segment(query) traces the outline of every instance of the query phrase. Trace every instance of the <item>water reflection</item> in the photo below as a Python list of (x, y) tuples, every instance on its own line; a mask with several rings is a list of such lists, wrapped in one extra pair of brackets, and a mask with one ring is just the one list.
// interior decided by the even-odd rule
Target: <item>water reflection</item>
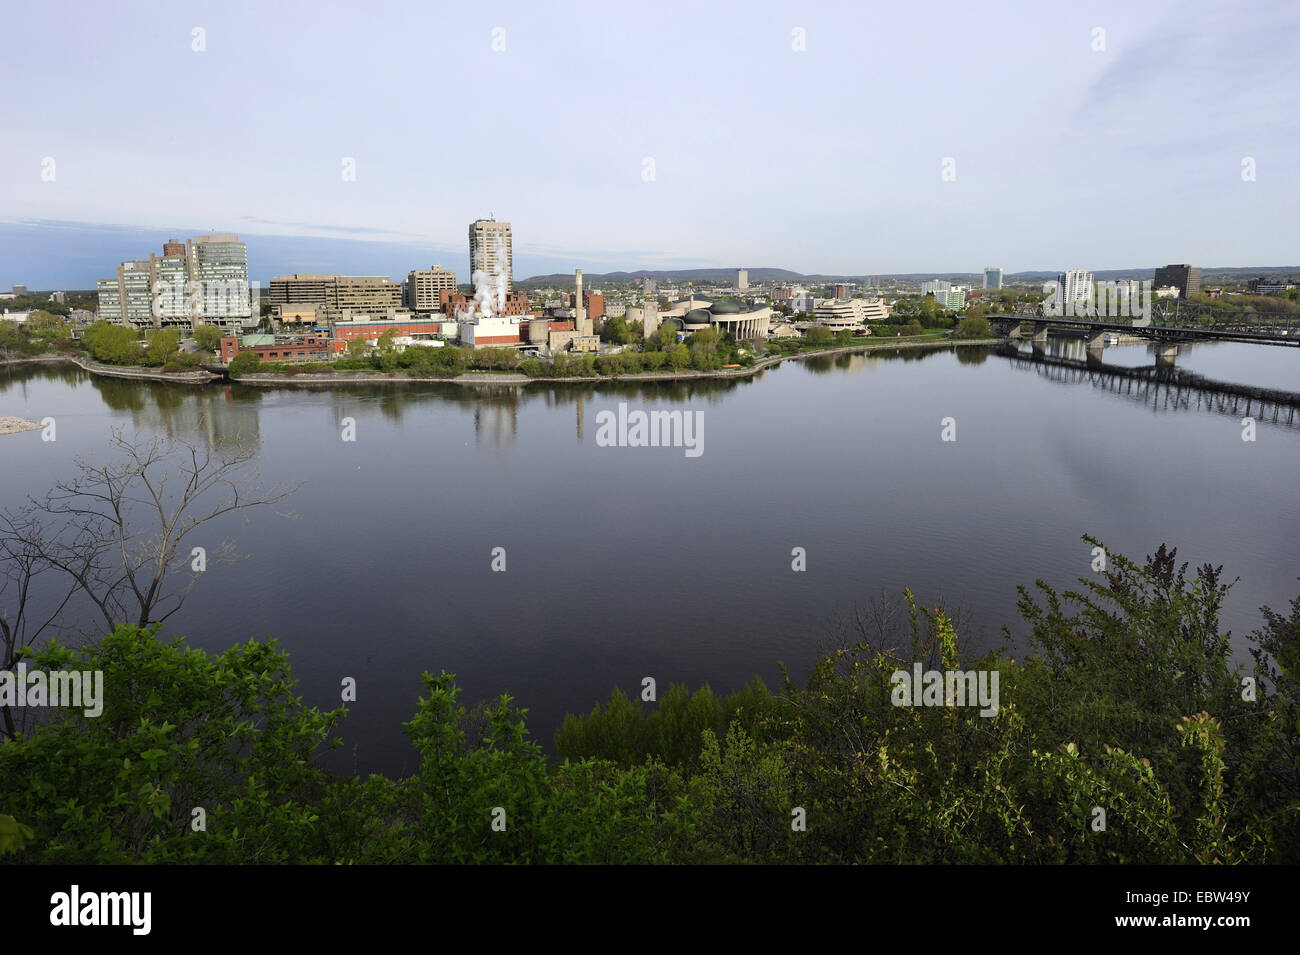
[(1300, 393), (1212, 379), (1171, 364), (1158, 363), (1146, 366), (1127, 366), (1106, 363), (1097, 351), (1084, 349), (1080, 340), (1052, 339), (1046, 348), (1039, 346), (1030, 348), (1009, 344), (997, 350), (1016, 370), (1031, 371), (1048, 381), (1071, 386), (1085, 384), (1113, 395), (1141, 403), (1158, 412), (1201, 412), (1238, 417), (1251, 417), (1260, 422), (1288, 427), (1300, 427)]

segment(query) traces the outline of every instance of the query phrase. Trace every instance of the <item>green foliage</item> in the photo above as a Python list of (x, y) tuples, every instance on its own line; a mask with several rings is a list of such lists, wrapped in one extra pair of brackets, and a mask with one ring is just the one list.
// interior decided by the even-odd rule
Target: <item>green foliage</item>
[(83, 334), (83, 339), (91, 357), (97, 361), (109, 364), (124, 365), (138, 365), (145, 359), (145, 353), (138, 340), (138, 332), (134, 329), (100, 320), (90, 325)]
[(667, 360), (672, 370), (677, 371), (683, 370), (691, 364), (692, 356), (690, 349), (683, 343), (678, 343), (669, 350), (667, 354)]
[(991, 334), (989, 322), (982, 315), (969, 315), (961, 319), (956, 327), (955, 338), (987, 338)]
[(251, 350), (245, 350), (237, 353), (231, 360), (227, 368), (227, 372), (231, 378), (236, 380), (248, 373), (259, 369), (262, 363), (257, 353)]
[(192, 371), (201, 367), (202, 361), (199, 355), (188, 353), (178, 353), (171, 356), (161, 369), (165, 372), (179, 372)]
[[(309, 785), (320, 778), (310, 759), (320, 746), (329, 744), (341, 711), (326, 713), (304, 706), (294, 694), (286, 656), (274, 643), (249, 642), (212, 657), (180, 640), (160, 641), (153, 630), (124, 626), (77, 653), (56, 642), (34, 656), (33, 669), (102, 671), (103, 680), (102, 714), (87, 718), (80, 709), (59, 709), (32, 735), (0, 745), (0, 805), (15, 818), (27, 820), (30, 845), (16, 847), (19, 862), (59, 863), (287, 862), (319, 859), (321, 818), (309, 799)], [(206, 832), (192, 829), (195, 806), (206, 813)]]
[(627, 345), (639, 341), (642, 336), (641, 323), (628, 323), (624, 317), (608, 317), (603, 320), (599, 330), (599, 336), (602, 341), (614, 344)]
[(806, 329), (803, 335), (803, 342), (814, 345), (825, 345), (831, 343), (834, 337), (833, 332), (827, 327), (820, 325), (814, 325)]
[(198, 347), (206, 351), (215, 351), (219, 346), (222, 333), (218, 328), (208, 325), (199, 324), (194, 327), (193, 336)]
[(665, 321), (659, 325), (647, 343), (649, 347), (662, 352), (670, 351), (677, 343), (678, 326), (672, 322)]
[[(994, 652), (970, 659), (949, 616), (908, 599), (904, 633), (862, 633), (816, 660), (806, 681), (772, 692), (758, 679), (729, 696), (674, 683), (651, 704), (617, 691), (586, 715), (568, 715), (554, 738), (560, 761), (548, 761), (525, 727), (525, 714), (508, 695), (467, 709), (451, 674), (429, 675), (406, 732), (420, 756), (418, 774), (405, 780), (341, 778), (318, 769), (312, 757), (334, 737), (341, 714), (303, 707), (283, 653), (273, 643), (240, 645), (214, 657), (140, 628), (122, 627), (77, 653), (55, 642), (34, 656), (33, 668), (103, 671), (103, 715), (58, 708), (31, 732), (0, 745), (0, 854), (19, 863), (393, 863), (1013, 863), (1213, 864), (1299, 862), (1300, 596), (1285, 616), (1264, 609), (1265, 626), (1252, 634), (1254, 671), (1235, 661), (1218, 616), (1230, 586), (1207, 564), (1192, 576), (1163, 545), (1142, 564), (1109, 553), (1109, 569), (1062, 594), (1040, 582), (1019, 601), (1033, 655), (1018, 661)], [(978, 706), (898, 706), (895, 673), (923, 669), (981, 671), (999, 676), (998, 712), (982, 716)], [(192, 808), (206, 810), (206, 832), (193, 831)], [(806, 832), (791, 826), (806, 813)]]
[(0, 355), (33, 355), (38, 354), (46, 350), (44, 343), (32, 335), (25, 325), (10, 321), (0, 320)]
[(180, 334), (174, 329), (165, 329), (156, 332), (149, 336), (144, 358), (142, 363), (151, 366), (161, 366), (173, 359), (179, 350)]

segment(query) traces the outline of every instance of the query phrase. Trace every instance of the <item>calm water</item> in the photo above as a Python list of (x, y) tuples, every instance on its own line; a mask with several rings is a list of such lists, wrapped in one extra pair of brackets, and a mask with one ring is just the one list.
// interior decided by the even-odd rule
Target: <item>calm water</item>
[[(533, 734), (547, 744), (565, 711), (586, 710), (617, 684), (632, 692), (643, 676), (731, 690), (756, 673), (773, 682), (781, 659), (800, 677), (845, 614), (883, 589), (964, 604), (976, 646), (997, 645), (1004, 622), (1020, 637), (1015, 587), (1040, 577), (1061, 588), (1090, 573), (1085, 532), (1138, 559), (1166, 540), (1193, 566), (1210, 560), (1241, 579), (1226, 608), (1226, 624), (1238, 635), (1257, 627), (1262, 603), (1281, 610), (1300, 587), (1300, 426), (1259, 421), (1256, 442), (1242, 442), (1239, 416), (1126, 396), (974, 349), (911, 356), (826, 358), (781, 366), (743, 382), (471, 389), (453, 385), (382, 386), (334, 390), (178, 387), (92, 378), (76, 370), (0, 370), (0, 415), (57, 418), (58, 441), (42, 443), (39, 432), (0, 437), (0, 506), (12, 506), (70, 475), (74, 456), (105, 458), (110, 427), (190, 437), (257, 436), (263, 481), (304, 484), (288, 503), (212, 530), (211, 545), (230, 533), (247, 560), (209, 569), (170, 629), (209, 649), (273, 634), (287, 647), (307, 702), (335, 706), (342, 677), (356, 677), (360, 689), (332, 765), (344, 770), (410, 772), (415, 762), (399, 726), (412, 715), (422, 669), (457, 672), (466, 703), (507, 690), (529, 709)], [(596, 415), (619, 404), (702, 412), (704, 454), (688, 458), (681, 448), (598, 447)], [(1300, 392), (1300, 350), (1215, 343), (1188, 350), (1178, 364), (1208, 377)], [(1146, 345), (1106, 349), (1105, 362), (1139, 367), (1154, 362)], [(791, 549), (807, 550), (807, 573), (791, 572)], [(506, 548), (507, 572), (490, 571), (492, 548)], [(944, 417), (956, 418), (957, 441), (939, 440)], [(339, 439), (344, 416), (356, 419), (356, 442)], [(1082, 357), (1073, 344), (1053, 342), (1051, 352)]]

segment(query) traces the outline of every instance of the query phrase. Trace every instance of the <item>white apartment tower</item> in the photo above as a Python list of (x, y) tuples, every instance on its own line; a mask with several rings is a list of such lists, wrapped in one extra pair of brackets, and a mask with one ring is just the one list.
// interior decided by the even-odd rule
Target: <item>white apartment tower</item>
[(504, 291), (509, 295), (513, 289), (511, 226), (509, 222), (499, 222), (490, 219), (476, 221), (469, 226), (470, 278), (477, 285), (474, 276), (480, 271), (490, 278), (504, 274)]
[(1050, 306), (1058, 314), (1065, 314), (1067, 309), (1089, 305), (1093, 297), (1093, 274), (1085, 270), (1068, 270), (1057, 275), (1055, 292), (1050, 301)]

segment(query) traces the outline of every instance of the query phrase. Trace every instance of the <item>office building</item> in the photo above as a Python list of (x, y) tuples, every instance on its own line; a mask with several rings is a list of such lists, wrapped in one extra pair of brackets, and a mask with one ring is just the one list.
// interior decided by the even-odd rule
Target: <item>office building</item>
[(457, 285), (455, 272), (435, 265), (428, 269), (413, 270), (408, 273), (406, 291), (408, 307), (417, 312), (432, 312), (440, 309), (440, 295), (443, 290), (456, 291)]
[(471, 282), (478, 286), (475, 274), (481, 272), (496, 286), (500, 278), (504, 279), (503, 287), (506, 295), (513, 291), (511, 223), (489, 220), (477, 220), (468, 227)]
[(331, 304), (333, 283), (337, 275), (327, 274), (296, 273), (272, 278), (269, 284), (269, 299), (273, 305), (318, 305), (325, 306)]
[(253, 306), (248, 271), (246, 247), (234, 233), (215, 233), (190, 239), (187, 244), (188, 280), (198, 284), (191, 299), (194, 317), (219, 327), (232, 327), (256, 324), (260, 317)]
[(742, 291), (747, 290), (749, 286), (747, 269), (738, 269), (736, 273), (736, 286), (737, 290)]
[(151, 253), (147, 260), (132, 260), (120, 263), (113, 278), (97, 280), (98, 317), (114, 323), (144, 329), (158, 329), (164, 327), (187, 327), (192, 323), (191, 309), (201, 306), (201, 297), (189, 294), (187, 257), (181, 245), (181, 254), (158, 256)]
[(1189, 295), (1199, 293), (1201, 285), (1201, 268), (1185, 264), (1172, 264), (1155, 270), (1153, 286), (1157, 288), (1172, 286), (1178, 288), (1181, 298), (1186, 299)]
[(944, 298), (951, 287), (950, 283), (945, 280), (934, 280), (922, 283), (921, 290), (921, 295), (933, 294), (937, 300)]
[(1283, 295), (1293, 286), (1284, 280), (1270, 279), (1261, 277), (1247, 281), (1247, 289), (1250, 294), (1257, 295)]
[(1003, 286), (1003, 272), (1001, 268), (988, 267), (983, 270), (983, 289), (1001, 289)]
[(270, 301), (275, 308), (315, 306), (322, 321), (343, 321), (356, 314), (386, 314), (403, 306), (403, 285), (387, 276), (349, 276), (333, 274), (296, 273), (274, 277), (270, 283)]

